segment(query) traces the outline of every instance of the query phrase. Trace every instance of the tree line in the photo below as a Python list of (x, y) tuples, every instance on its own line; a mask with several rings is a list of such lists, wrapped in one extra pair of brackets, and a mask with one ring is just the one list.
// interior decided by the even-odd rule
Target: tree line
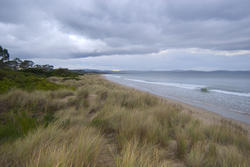
[(13, 70), (22, 70), (31, 68), (35, 68), (44, 70), (48, 71), (53, 70), (54, 67), (51, 65), (47, 64), (43, 65), (35, 64), (33, 61), (29, 60), (22, 60), (19, 58), (15, 58), (11, 60), (10, 61), (10, 56), (8, 51), (7, 49), (0, 46), (0, 68), (9, 68)]

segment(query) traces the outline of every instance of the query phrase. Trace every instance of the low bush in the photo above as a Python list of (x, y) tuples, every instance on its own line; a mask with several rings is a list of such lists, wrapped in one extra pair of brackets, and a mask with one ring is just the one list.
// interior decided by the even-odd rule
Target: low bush
[(64, 68), (61, 68), (52, 70), (48, 70), (36, 68), (29, 68), (27, 69), (20, 70), (23, 72), (37, 75), (44, 77), (49, 77), (53, 76), (60, 77), (64, 77), (66, 79), (76, 79), (77, 81), (79, 74), (76, 73)]
[(67, 89), (74, 89), (74, 87), (70, 87), (53, 83), (48, 81), (46, 78), (33, 74), (22, 72), (18, 72), (10, 70), (0, 70), (0, 94), (6, 93), (12, 89), (17, 88), (22, 89), (27, 91), (42, 90), (48, 91), (49, 90)]

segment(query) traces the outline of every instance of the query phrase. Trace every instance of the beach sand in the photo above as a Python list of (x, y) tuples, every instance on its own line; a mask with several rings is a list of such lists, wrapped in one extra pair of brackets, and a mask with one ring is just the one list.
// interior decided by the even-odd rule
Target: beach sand
[(205, 124), (209, 125), (213, 124), (217, 124), (224, 120), (228, 121), (240, 126), (247, 131), (248, 136), (250, 139), (250, 125), (244, 122), (243, 122), (229, 118), (223, 116), (214, 112), (209, 111), (205, 109), (198, 107), (179, 101), (165, 97), (159, 96), (146, 91), (139, 90), (125, 85), (120, 84), (116, 82), (109, 80), (102, 76), (102, 78), (108, 81), (130, 89), (133, 89), (139, 91), (146, 92), (152, 95), (156, 96), (166, 102), (166, 103), (173, 104), (181, 106), (183, 112), (189, 113), (190, 114), (196, 118), (200, 120)]
[(248, 137), (250, 137), (250, 125), (246, 123), (236, 120), (230, 118), (224, 117), (216, 113), (206, 110), (205, 109), (194, 106), (187, 104), (186, 103), (171, 99), (167, 98), (164, 97), (164, 99), (168, 102), (166, 103), (175, 104), (182, 106), (183, 110), (183, 112), (186, 112), (191, 114), (196, 118), (197, 118), (203, 122), (203, 123), (208, 124), (213, 124), (220, 123), (222, 119), (223, 120), (226, 120), (238, 125), (239, 125), (245, 129), (248, 133)]

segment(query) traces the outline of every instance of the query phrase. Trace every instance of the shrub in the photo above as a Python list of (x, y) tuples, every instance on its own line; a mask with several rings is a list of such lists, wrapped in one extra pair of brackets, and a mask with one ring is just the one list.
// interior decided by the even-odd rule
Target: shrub
[(23, 72), (33, 74), (44, 77), (56, 76), (59, 77), (65, 77), (77, 79), (77, 78), (79, 74), (78, 74), (67, 69), (60, 68), (60, 69), (49, 70), (49, 71), (44, 69), (34, 68), (27, 68), (29, 69), (20, 70)]
[(44, 91), (61, 89), (63, 88), (66, 89), (73, 89), (73, 87), (70, 87), (62, 85), (57, 84), (47, 81), (47, 79), (37, 75), (28, 73), (21, 72), (17, 72), (10, 70), (0, 70), (0, 74), (1, 78), (0, 83), (0, 94), (6, 93), (7, 92), (14, 88), (17, 88), (29, 91), (40, 90), (46, 90)]

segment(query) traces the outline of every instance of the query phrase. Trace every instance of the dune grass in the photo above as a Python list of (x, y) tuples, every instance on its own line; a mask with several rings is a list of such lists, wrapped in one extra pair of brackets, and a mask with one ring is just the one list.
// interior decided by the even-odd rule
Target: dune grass
[(58, 84), (48, 81), (45, 77), (41, 75), (37, 75), (32, 73), (26, 72), (16, 71), (10, 70), (6, 70), (0, 69), (0, 94), (6, 93), (12, 89), (16, 89), (15, 88), (24, 90), (28, 91), (41, 90), (45, 91), (63, 89), (69, 89), (73, 90), (74, 88), (75, 87), (71, 87), (60, 84)]
[[(76, 87), (76, 90), (34, 91), (30, 93), (19, 90), (15, 90), (0, 96), (0, 103), (4, 109), (1, 115), (5, 115), (4, 113), (20, 113), (10, 119), (15, 119), (15, 122), (22, 122), (23, 116), (26, 123), (19, 123), (18, 127), (24, 127), (23, 134), (18, 138), (4, 143), (0, 145), (0, 163), (3, 166), (76, 166), (97, 167), (101, 166), (132, 167), (164, 167), (168, 166), (215, 167), (219, 166), (244, 167), (250, 164), (249, 156), (250, 154), (250, 143), (247, 132), (241, 126), (226, 120), (217, 123), (212, 125), (207, 125), (196, 118), (189, 113), (185, 112), (181, 106), (169, 103), (164, 99), (142, 92), (115, 84), (105, 80), (99, 76), (95, 75), (85, 75), (76, 80), (65, 80), (62, 78), (50, 78), (49, 81), (53, 82)], [(31, 130), (25, 128), (27, 123), (33, 127)], [(50, 123), (45, 126), (46, 118)], [(11, 130), (7, 130), (8, 133), (12, 134)], [(48, 114), (53, 113), (51, 118)]]
[(105, 141), (99, 132), (92, 128), (81, 127), (76, 127), (65, 130), (55, 124), (54, 124), (44, 128), (39, 128), (33, 133), (28, 134), (25, 138), (21, 138), (16, 141), (12, 144), (7, 144), (2, 147), (0, 153), (1, 155), (0, 160), (2, 165), (7, 166), (42, 166), (46, 167), (53, 166), (97, 166), (98, 160), (102, 158), (101, 152), (104, 150)]
[(73, 94), (73, 92), (69, 90), (63, 90), (52, 92), (45, 92), (37, 91), (30, 93), (31, 92), (26, 92), (22, 90), (13, 90), (1, 96), (0, 97), (0, 106), (1, 110), (0, 115), (0, 141), (4, 140), (21, 136), (26, 135), (28, 131), (34, 129), (39, 125), (47, 126), (49, 123), (55, 119), (54, 116), (55, 112), (68, 106), (67, 102), (59, 100), (62, 98), (64, 98)]
[(146, 144), (142, 144), (135, 139), (136, 140), (132, 140), (124, 144), (120, 154), (115, 157), (116, 166), (119, 167), (156, 167), (154, 166), (161, 167), (166, 167), (170, 164), (165, 161), (160, 161), (159, 156), (158, 149), (153, 146)]

